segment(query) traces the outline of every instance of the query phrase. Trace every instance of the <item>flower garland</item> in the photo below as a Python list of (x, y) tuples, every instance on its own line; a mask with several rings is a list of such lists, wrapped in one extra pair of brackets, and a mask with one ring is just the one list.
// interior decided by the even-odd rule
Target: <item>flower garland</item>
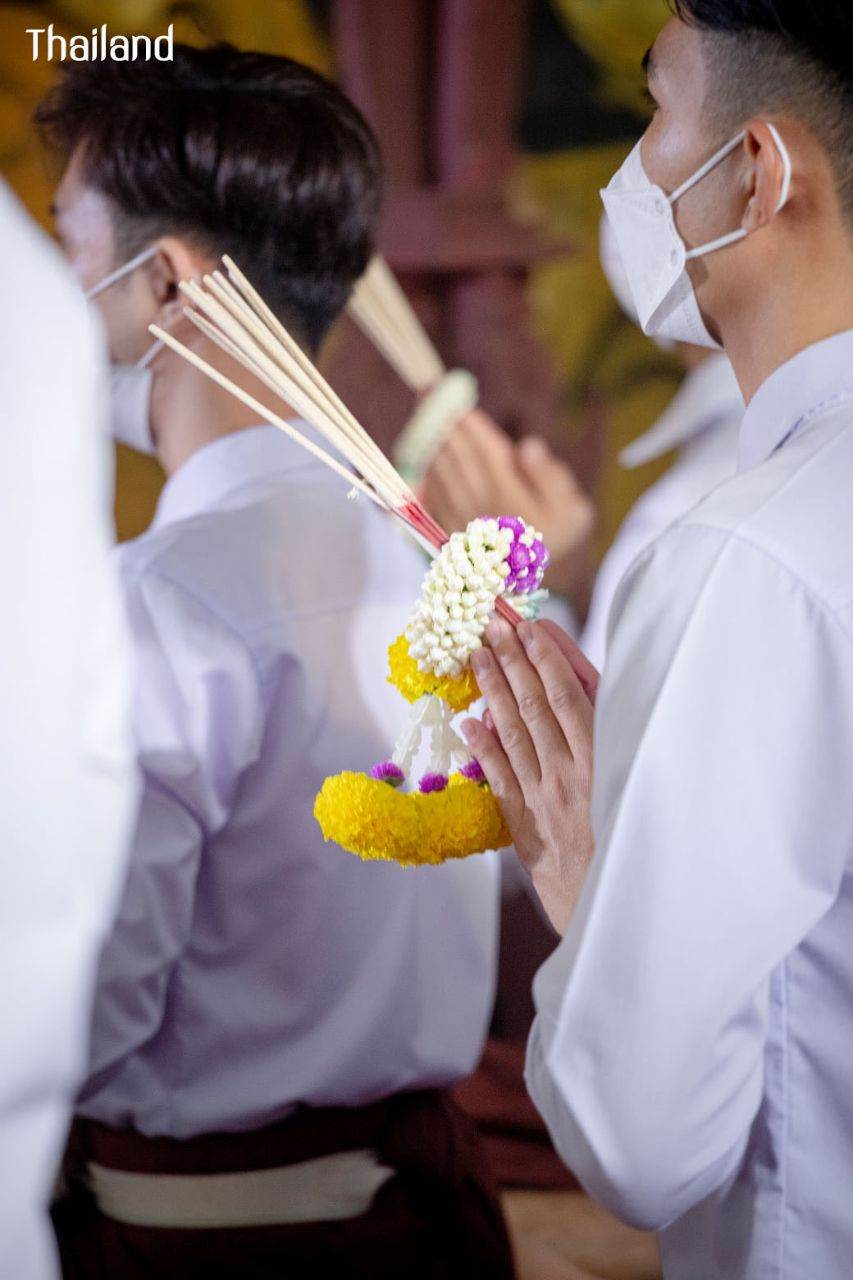
[(511, 843), (499, 805), (488, 787), (455, 773), (437, 790), (404, 793), (364, 773), (345, 772), (326, 779), (315, 803), (314, 813), (326, 839), (334, 841), (366, 860), (391, 860), (406, 866), (440, 863)]
[(539, 534), (518, 518), (502, 517), (498, 519), (476, 519), (470, 522), (464, 533), (454, 533), (433, 561), (424, 581), (420, 599), (406, 630), (410, 654), (421, 670), (431, 672), (437, 677), (458, 677), (469, 662), (471, 654), (481, 646), (483, 633), (500, 594), (533, 592), (540, 584), (549, 557)]
[(389, 669), (388, 682), (394, 685), (407, 701), (414, 703), (426, 695), (430, 694), (442, 699), (456, 712), (462, 712), (481, 696), (472, 668), (468, 666), (457, 676), (446, 675), (438, 678), (431, 670), (423, 671), (411, 655), (409, 643), (406, 634), (401, 634), (388, 649)]
[[(463, 533), (454, 533), (433, 560), (406, 630), (388, 648), (389, 680), (412, 706), (412, 712), (390, 759), (375, 764), (368, 774), (347, 771), (326, 779), (316, 799), (313, 813), (325, 837), (366, 860), (391, 860), (405, 866), (434, 864), (502, 847), (511, 841), (498, 803), (487, 784), (482, 769), (453, 727), (453, 718), (480, 696), (470, 662), (471, 654), (482, 645), (482, 636), (499, 596), (506, 596), (523, 615), (534, 617), (549, 556), (539, 533), (518, 517), (473, 519)], [(430, 763), (413, 792), (402, 789), (428, 734)]]

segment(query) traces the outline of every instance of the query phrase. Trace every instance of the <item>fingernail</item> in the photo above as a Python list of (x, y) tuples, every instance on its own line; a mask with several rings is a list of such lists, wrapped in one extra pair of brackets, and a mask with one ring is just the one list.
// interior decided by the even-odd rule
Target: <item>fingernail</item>
[(479, 676), (488, 672), (493, 661), (491, 653), (485, 648), (481, 648), (473, 653), (471, 657), (471, 664), (475, 674)]
[(499, 618), (495, 618), (490, 621), (485, 630), (485, 637), (490, 644), (497, 644), (507, 637), (507, 633), (508, 623)]
[(467, 743), (471, 742), (476, 738), (477, 730), (477, 721), (470, 719), (463, 722), (460, 727), (461, 734)]
[(526, 650), (528, 649), (534, 637), (532, 625), (528, 621), (523, 621), (518, 625), (517, 632), (519, 639)]

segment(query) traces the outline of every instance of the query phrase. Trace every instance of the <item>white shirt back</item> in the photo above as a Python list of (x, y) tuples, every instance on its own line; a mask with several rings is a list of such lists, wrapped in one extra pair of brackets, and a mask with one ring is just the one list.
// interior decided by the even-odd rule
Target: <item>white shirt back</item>
[(362, 770), (389, 755), (409, 707), (387, 681), (386, 647), (405, 626), (426, 562), (387, 519), (363, 500), (347, 501), (341, 482), (273, 427), (256, 427), (200, 449), (167, 483), (151, 531), (122, 550), (121, 562), (137, 656), (136, 735), (146, 789), (124, 904), (102, 964), (94, 1029), (92, 1077), (80, 1103), (83, 1115), (172, 1137), (257, 1127), (281, 1118), (299, 1105), (355, 1105), (401, 1090), (445, 1084), (473, 1070), (481, 1049), (493, 996), (499, 875), (492, 855), (421, 871), (363, 862), (323, 839), (311, 811), (324, 776), (345, 769)]

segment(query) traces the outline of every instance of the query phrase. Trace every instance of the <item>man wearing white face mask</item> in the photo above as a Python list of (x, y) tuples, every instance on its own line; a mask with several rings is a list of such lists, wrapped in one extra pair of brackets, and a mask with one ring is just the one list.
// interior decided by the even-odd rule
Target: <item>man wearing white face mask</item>
[(657, 110), (640, 146), (604, 194), (639, 315), (646, 332), (724, 346), (748, 405), (740, 431), (738, 472), (641, 555), (617, 594), (601, 693), (576, 678), (567, 642), (546, 625), (494, 626), (474, 665), (496, 729), (471, 721), (463, 728), (503, 806), (518, 851), (563, 941), (535, 979), (536, 1019), (528, 1049), (527, 1082), (562, 1155), (591, 1192), (629, 1221), (659, 1229), (666, 1280), (848, 1280), (853, 1260), (848, 1194), (853, 1168), (850, 1004), (853, 999), (853, 810), (849, 776), (853, 744), (853, 75), (850, 62), (853, 11), (835, 0), (681, 0), (646, 62)]
[(170, 351), (150, 356), (152, 320), (175, 332), (248, 390), (258, 385), (183, 319), (179, 282), (209, 272), (229, 252), (308, 351), (316, 349), (370, 258), (379, 202), (379, 152), (366, 122), (333, 84), (291, 60), (219, 46), (202, 50), (176, 45), (171, 63), (68, 64), (36, 117), (66, 163), (56, 198), (57, 224), (67, 255), (105, 321), (116, 380), (114, 410), (133, 404), (122, 438), (155, 449), (167, 477), (151, 528), (119, 551), (135, 660), (134, 730), (145, 786), (122, 906), (102, 957), (94, 1010), (89, 1076), (80, 1094), (67, 1160), (69, 1192), (56, 1213), (66, 1280), (298, 1276), (320, 1273), (360, 1276), (513, 1274), (507, 1235), (474, 1135), (446, 1088), (473, 1069), (482, 1047), (494, 983), (499, 868), (489, 858), (471, 859), (423, 878), (391, 865), (366, 865), (324, 842), (312, 809), (324, 777), (361, 760), (382, 759), (397, 727), (397, 697), (385, 678), (382, 649), (404, 625), (424, 569), (417, 549), (394, 536), (372, 504), (349, 502), (337, 477)]
[[(677, 458), (666, 474), (646, 490), (630, 510), (599, 566), (589, 595), (589, 545), (593, 524), (593, 504), (577, 483), (571, 469), (540, 440), (530, 436), (516, 444), (479, 409), (463, 418), (437, 453), (420, 485), (425, 504), (446, 528), (461, 528), (479, 511), (514, 509), (537, 526), (555, 553), (548, 575), (549, 588), (570, 603), (582, 624), (580, 644), (587, 657), (599, 668), (604, 663), (608, 619), (615, 591), (634, 558), (667, 527), (736, 470), (738, 431), (745, 405), (730, 362), (723, 354), (689, 343), (659, 337), (655, 339), (663, 349), (673, 349), (686, 374), (673, 399), (655, 423), (620, 452), (619, 461), (626, 468), (640, 467), (677, 449)], [(601, 219), (600, 260), (611, 289), (626, 315), (638, 325), (636, 306), (607, 213)]]
[[(580, 643), (585, 654), (598, 668), (604, 665), (609, 615), (617, 588), (636, 556), (672, 523), (736, 471), (738, 431), (744, 410), (743, 399), (729, 360), (722, 354), (691, 344), (658, 337), (656, 341), (664, 348), (675, 348), (686, 373), (679, 389), (656, 423), (622, 450), (618, 459), (625, 468), (641, 467), (676, 448), (678, 456), (666, 473), (643, 493), (628, 513), (598, 569)], [(601, 262), (611, 288), (624, 311), (635, 323), (639, 322), (630, 286), (607, 213), (601, 220)]]
[[(135, 363), (113, 362), (110, 369), (110, 426), (113, 437), (119, 442), (141, 453), (152, 455), (156, 454), (156, 446), (152, 430), (151, 405), (153, 377), (150, 365), (164, 344), (155, 340)], [(152, 259), (157, 251), (156, 246), (150, 246), (141, 251), (86, 291), (86, 296), (91, 300), (101, 296), (110, 288)]]

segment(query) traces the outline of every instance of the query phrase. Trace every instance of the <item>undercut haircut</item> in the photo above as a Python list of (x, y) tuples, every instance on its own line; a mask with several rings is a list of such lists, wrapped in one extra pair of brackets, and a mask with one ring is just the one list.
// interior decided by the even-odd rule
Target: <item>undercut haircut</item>
[(381, 195), (381, 169), (376, 139), (356, 107), (328, 79), (289, 58), (239, 50), (223, 43), (202, 50), (176, 43), (173, 61), (85, 62), (63, 64), (58, 81), (35, 111), (35, 123), (44, 141), (66, 163), (79, 154), (84, 182), (109, 199), (114, 213), (117, 252), (125, 259), (161, 235), (175, 235), (214, 256), (230, 254), (283, 322), (314, 350), (343, 306), (372, 253)]
[(788, 113), (802, 121), (826, 149), (834, 171), (841, 206), (848, 223), (853, 224), (853, 0), (672, 0), (677, 16), (700, 31), (708, 55), (711, 80), (707, 106), (721, 133), (733, 133), (751, 117), (761, 112)]

